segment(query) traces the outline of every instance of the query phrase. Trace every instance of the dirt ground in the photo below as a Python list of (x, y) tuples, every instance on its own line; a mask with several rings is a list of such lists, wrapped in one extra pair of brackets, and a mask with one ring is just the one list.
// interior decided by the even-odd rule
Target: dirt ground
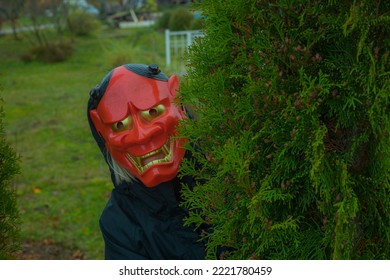
[(41, 241), (27, 242), (22, 245), (20, 251), (15, 254), (13, 258), (20, 260), (84, 260), (84, 254), (79, 250), (73, 250), (66, 248), (64, 248), (61, 244), (57, 244), (50, 240), (45, 240)]

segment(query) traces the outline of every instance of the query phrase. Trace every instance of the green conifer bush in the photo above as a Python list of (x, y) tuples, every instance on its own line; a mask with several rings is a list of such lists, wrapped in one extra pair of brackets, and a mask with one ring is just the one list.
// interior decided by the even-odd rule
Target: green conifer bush
[(179, 7), (173, 11), (169, 19), (169, 23), (168, 25), (170, 30), (174, 31), (189, 30), (191, 27), (193, 20), (194, 22), (194, 17), (192, 13), (187, 9), (183, 7)]
[[(6, 141), (3, 123), (3, 111), (1, 105), (0, 107), (0, 259), (5, 259), (10, 258), (12, 253), (13, 253), (18, 249), (19, 223), (19, 214), (16, 202), (16, 194), (10, 183), (13, 176), (19, 172), (19, 168), (18, 157)], [(0, 98), (0, 105), (2, 101)]]
[(202, 236), (207, 245), (207, 258), (236, 259), (390, 259), (390, 103), (390, 2), (377, 0), (316, 1), (298, 0), (231, 0), (204, 0), (195, 7), (204, 15), (203, 29), (205, 36), (196, 40), (189, 50), (187, 76), (180, 89), (182, 102), (194, 108), (198, 118), (181, 123), (181, 134), (189, 140), (187, 147), (194, 154), (194, 159), (183, 161), (182, 174), (192, 175), (201, 182), (194, 190), (183, 189), (184, 204), (190, 211), (187, 221), (205, 229)]

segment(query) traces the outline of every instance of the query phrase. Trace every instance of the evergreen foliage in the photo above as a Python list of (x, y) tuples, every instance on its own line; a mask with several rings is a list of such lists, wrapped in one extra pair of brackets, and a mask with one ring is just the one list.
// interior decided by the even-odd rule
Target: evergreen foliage
[(165, 11), (157, 18), (156, 23), (156, 28), (163, 29), (169, 29), (169, 22), (172, 15), (172, 11), (170, 10), (166, 10), (168, 11)]
[(173, 31), (188, 30), (190, 29), (193, 21), (194, 21), (194, 17), (192, 13), (187, 9), (183, 7), (178, 7), (180, 8), (175, 9), (172, 13), (169, 20), (169, 29)]
[(101, 28), (101, 24), (97, 18), (95, 16), (80, 10), (75, 10), (70, 13), (69, 14), (66, 21), (68, 29), (72, 35), (79, 36), (86, 36), (90, 35), (94, 33)]
[(189, 11), (188, 8), (181, 7), (171, 10), (167, 10), (163, 12), (156, 22), (156, 29), (169, 29), (173, 31), (192, 30), (197, 30), (202, 28), (202, 17), (196, 18), (194, 14)]
[(390, 123), (389, 114), (390, 78), (390, 2), (377, 0), (316, 1), (300, 0), (236, 0), (232, 1), (204, 0), (195, 7), (203, 12), (205, 37), (197, 39), (188, 52), (188, 74), (181, 88), (182, 102), (193, 107), (197, 115), (197, 120), (184, 122), (180, 128), (182, 135), (190, 139), (187, 148), (193, 152), (196, 161), (185, 161), (182, 166), (182, 173), (193, 176), (202, 182), (193, 190), (183, 189), (184, 204), (191, 212), (186, 222), (211, 230), (204, 231), (202, 237), (207, 243), (207, 258), (215, 259), (220, 248), (230, 248), (217, 256), (222, 259), (390, 259)]
[[(19, 214), (16, 202), (16, 194), (13, 188), (11, 187), (10, 182), (13, 176), (19, 172), (19, 168), (18, 157), (9, 145), (5, 140), (5, 136), (3, 122), (3, 111), (1, 106), (0, 108), (0, 259), (10, 258), (11, 254), (17, 249), (19, 245), (18, 241), (19, 231)], [(2, 101), (0, 98), (0, 104)]]

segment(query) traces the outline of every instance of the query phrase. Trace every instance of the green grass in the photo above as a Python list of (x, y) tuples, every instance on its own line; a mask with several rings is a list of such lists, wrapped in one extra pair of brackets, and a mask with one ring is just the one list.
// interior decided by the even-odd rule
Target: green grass
[[(135, 30), (104, 30), (95, 36), (76, 38), (73, 56), (68, 61), (54, 64), (46, 64), (38, 62), (24, 63), (18, 57), (30, 47), (27, 41), (14, 41), (11, 36), (0, 37), (0, 95), (4, 100), (5, 122), (7, 139), (21, 157), (22, 172), (14, 179), (14, 184), (17, 189), (19, 207), (22, 221), (21, 234), (23, 242), (33, 242), (51, 241), (69, 251), (81, 251), (85, 259), (103, 259), (103, 242), (98, 224), (99, 217), (109, 197), (112, 186), (106, 165), (91, 135), (86, 118), (86, 107), (90, 89), (97, 84), (112, 67), (119, 63), (149, 63), (154, 62), (164, 66), (164, 35), (149, 29)], [(62, 255), (58, 258), (67, 258)], [(167, 74), (172, 74), (165, 69)]]

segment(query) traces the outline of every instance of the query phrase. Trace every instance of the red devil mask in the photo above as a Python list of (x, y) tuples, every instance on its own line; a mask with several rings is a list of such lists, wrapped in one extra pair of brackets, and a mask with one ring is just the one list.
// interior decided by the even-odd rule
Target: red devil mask
[(172, 179), (176, 176), (185, 151), (182, 147), (185, 140), (177, 137), (175, 129), (179, 121), (185, 117), (184, 111), (178, 108), (173, 102), (179, 86), (179, 79), (174, 75), (165, 81), (144, 76), (141, 74), (137, 74), (122, 66), (113, 70), (107, 88), (96, 109), (90, 111), (90, 117), (96, 129), (104, 139), (106, 148), (117, 163), (148, 187), (152, 187)]

